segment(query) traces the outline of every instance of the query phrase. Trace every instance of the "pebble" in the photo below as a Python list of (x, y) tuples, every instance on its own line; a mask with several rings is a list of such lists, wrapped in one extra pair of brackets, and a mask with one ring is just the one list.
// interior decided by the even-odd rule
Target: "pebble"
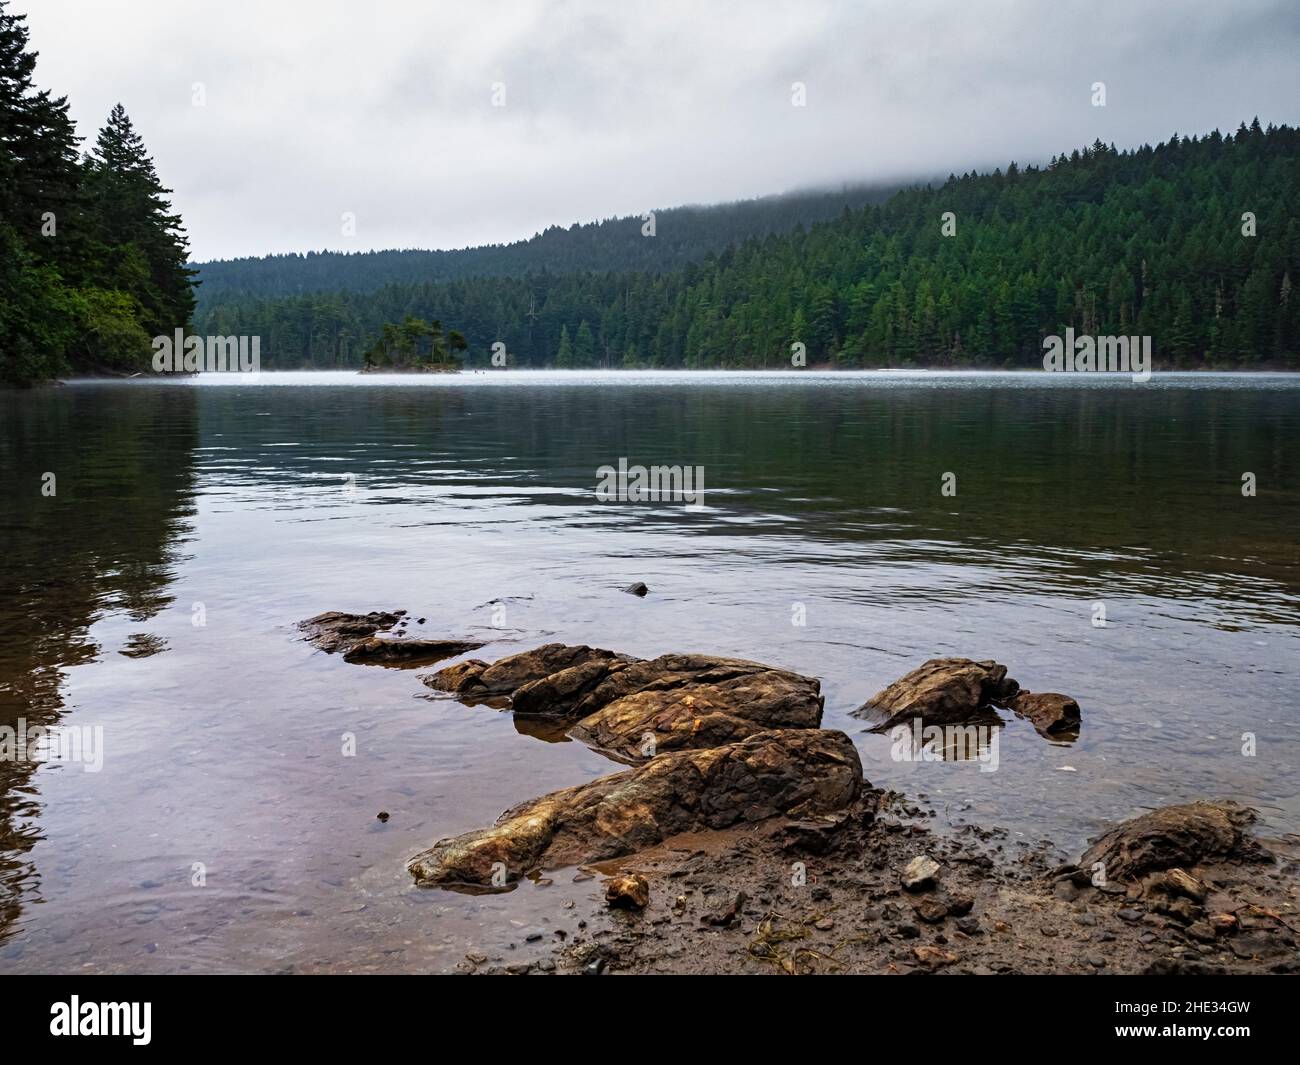
[(940, 870), (939, 864), (926, 855), (919, 855), (910, 860), (902, 873), (901, 880), (902, 886), (909, 891), (915, 892), (920, 891), (932, 885)]

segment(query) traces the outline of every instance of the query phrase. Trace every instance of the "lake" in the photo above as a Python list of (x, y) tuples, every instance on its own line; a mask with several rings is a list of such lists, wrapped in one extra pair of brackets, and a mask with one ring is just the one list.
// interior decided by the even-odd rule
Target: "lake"
[[(413, 671), (347, 664), (302, 642), (295, 622), (325, 610), (409, 609), (413, 634), (486, 638), (485, 660), (555, 640), (648, 655), (685, 650), (755, 659), (822, 678), (826, 724), (852, 735), (872, 783), (927, 797), (944, 825), (996, 825), (1074, 853), (1109, 820), (1172, 801), (1234, 797), (1259, 809), (1265, 837), (1300, 826), (1300, 379), (1278, 375), (1159, 375), (1147, 384), (1087, 374), (495, 372), (419, 378), (293, 373), (154, 381), (96, 381), (1, 397), (0, 726), (65, 724), (101, 741), (102, 765), (0, 760), (0, 972), (446, 971), (485, 942), (525, 950), (528, 935), (552, 935), (562, 902), (592, 892), (563, 873), (504, 895), (474, 896), (414, 888), (403, 862), (436, 839), (487, 824), (512, 803), (620, 768), (582, 745), (539, 735), (505, 713), (435, 697)], [(848, 713), (909, 669), (940, 654), (998, 659), (1025, 688), (1074, 695), (1084, 718), (1077, 741), (1052, 743), (1015, 718), (1002, 730), (996, 772), (969, 761), (896, 762), (890, 741)], [(704, 503), (598, 501), (598, 469), (619, 463), (702, 467)], [(644, 600), (621, 591), (634, 580), (650, 586)]]

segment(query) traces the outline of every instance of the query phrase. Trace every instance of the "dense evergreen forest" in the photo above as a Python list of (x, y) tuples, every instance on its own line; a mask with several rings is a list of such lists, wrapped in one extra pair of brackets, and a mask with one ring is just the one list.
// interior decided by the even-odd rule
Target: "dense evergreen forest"
[[(325, 251), (199, 263), (199, 311), (238, 295), (277, 296), (322, 292), (368, 292), (390, 283), (440, 282), (475, 277), (520, 277), (544, 271), (552, 273), (630, 271), (656, 273), (674, 269), (752, 237), (784, 232), (837, 217), (845, 210), (886, 201), (901, 185), (852, 185), (839, 190), (810, 191), (709, 206), (680, 206), (635, 216), (549, 228), (525, 241), (452, 250), (385, 250), (350, 253)], [(654, 240), (644, 236), (652, 228)]]
[(7, 0), (0, 0), (0, 382), (27, 384), (76, 371), (148, 369), (151, 338), (189, 324), (194, 303), (185, 236), (141, 140), (121, 106), (114, 107), (92, 150), (81, 156), (66, 97), (56, 97), (32, 84), (37, 54), (29, 49), (25, 18), (9, 13)]
[[(1300, 301), (1291, 294), (1300, 264), (1300, 133), (1288, 126), (1262, 128), (1257, 120), (1231, 134), (1182, 137), (1124, 152), (1099, 142), (1035, 166), (953, 176), (939, 187), (912, 188), (804, 230), (754, 237), (671, 271), (537, 271), (521, 277), (485, 277), (392, 284), (366, 294), (344, 291), (279, 298), (248, 296), (208, 301), (197, 322), (202, 333), (261, 335), (264, 367), (355, 367), (385, 322), (417, 317), (455, 321), (468, 340), (468, 365), (490, 366), (493, 343), (504, 343), (511, 365), (530, 367), (790, 367), (792, 344), (804, 344), (809, 364), (1041, 367), (1041, 337), (1071, 327), (1088, 335), (1151, 335), (1156, 368), (1300, 366)], [(656, 235), (632, 238), (647, 244), (664, 239), (662, 221)]]

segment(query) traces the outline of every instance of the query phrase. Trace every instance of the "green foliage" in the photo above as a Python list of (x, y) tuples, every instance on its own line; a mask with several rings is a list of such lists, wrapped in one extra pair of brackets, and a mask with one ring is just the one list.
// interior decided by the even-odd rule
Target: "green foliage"
[(460, 355), (468, 346), (462, 334), (452, 330), (444, 335), (441, 322), (435, 320), (431, 322), (408, 315), (401, 324), (386, 323), (382, 326), (378, 338), (362, 353), (363, 365), (367, 368), (383, 368), (406, 369), (425, 367), (460, 367)]
[(143, 315), (138, 300), (128, 292), (90, 287), (77, 291), (78, 333), (79, 350), (75, 351), (82, 365), (92, 365), (121, 370), (141, 370), (141, 353), (151, 351), (151, 337), (142, 324)]
[(0, 380), (26, 384), (61, 372), (65, 366), (62, 355), (75, 338), (76, 306), (75, 293), (63, 284), (55, 267), (36, 263), (11, 227), (0, 222)]
[[(805, 343), (809, 365), (865, 366), (1042, 367), (1042, 337), (1072, 327), (1080, 334), (1151, 335), (1156, 368), (1296, 366), (1300, 361), (1300, 302), (1293, 290), (1300, 268), (1300, 134), (1289, 126), (1261, 128), (1257, 122), (1228, 136), (1181, 137), (1122, 153), (1100, 142), (1040, 166), (950, 177), (942, 186), (911, 189), (804, 230), (756, 237), (670, 271), (536, 273), (388, 285), (366, 295), (346, 291), (281, 298), (233, 296), (212, 302), (199, 317), (207, 332), (261, 334), (264, 366), (354, 365), (347, 338), (373, 338), (383, 323), (411, 314), (462, 322), (473, 362), (487, 366), (492, 343), (503, 342), (517, 366), (789, 367), (791, 343)], [(1243, 235), (1243, 213), (1256, 216), (1256, 236)], [(943, 214), (956, 215), (956, 234), (942, 235)]]
[(35, 53), (29, 50), (25, 18), (9, 13), (7, 0), (0, 0), (0, 254), (0, 382), (27, 385), (71, 371), (150, 369), (150, 337), (189, 326), (195, 302), (180, 218), (172, 215), (152, 164), (121, 105), (115, 107), (91, 154), (81, 161), (67, 101), (34, 88)]

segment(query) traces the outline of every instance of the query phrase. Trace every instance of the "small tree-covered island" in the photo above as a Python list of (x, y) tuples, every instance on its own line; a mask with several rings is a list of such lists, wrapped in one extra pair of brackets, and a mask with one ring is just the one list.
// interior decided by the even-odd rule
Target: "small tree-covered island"
[(462, 334), (453, 330), (444, 334), (441, 322), (435, 320), (430, 322), (409, 315), (400, 325), (386, 323), (381, 327), (378, 338), (363, 353), (362, 373), (424, 372), (445, 373), (458, 371), (462, 365), (459, 355), (466, 350), (467, 342)]

